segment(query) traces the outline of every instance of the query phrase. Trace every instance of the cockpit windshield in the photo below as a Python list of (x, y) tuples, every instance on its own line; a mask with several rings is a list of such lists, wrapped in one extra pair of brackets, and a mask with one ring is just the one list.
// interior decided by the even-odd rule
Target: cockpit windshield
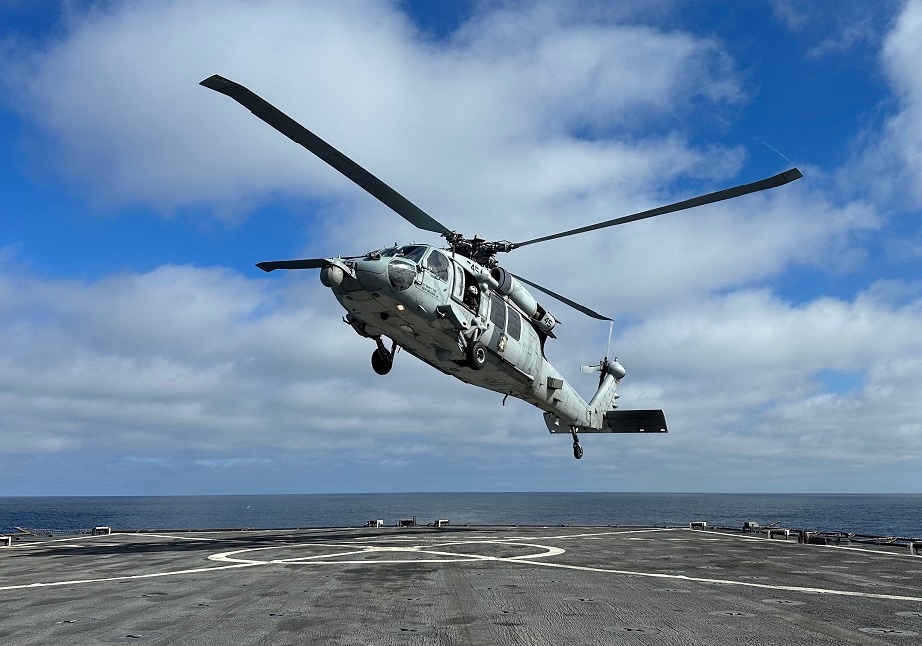
[(369, 252), (365, 255), (365, 259), (370, 259), (374, 260), (379, 259), (386, 257), (392, 257), (396, 255), (400, 250), (396, 247), (390, 247)]
[(419, 245), (407, 245), (400, 248), (396, 255), (404, 257), (416, 263), (419, 263), (426, 251), (427, 247)]

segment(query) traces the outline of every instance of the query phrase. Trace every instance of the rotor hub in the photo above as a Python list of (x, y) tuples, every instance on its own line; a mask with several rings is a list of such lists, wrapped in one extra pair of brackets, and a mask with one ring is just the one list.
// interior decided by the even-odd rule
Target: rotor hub
[(514, 244), (507, 241), (487, 241), (476, 236), (472, 238), (466, 238), (462, 234), (453, 231), (444, 235), (452, 252), (470, 259), (489, 269), (497, 267), (496, 253), (512, 251)]

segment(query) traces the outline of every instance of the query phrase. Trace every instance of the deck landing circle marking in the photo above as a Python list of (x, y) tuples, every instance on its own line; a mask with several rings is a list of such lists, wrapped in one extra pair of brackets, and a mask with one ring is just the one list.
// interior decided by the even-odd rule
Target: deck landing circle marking
[[(210, 555), (208, 560), (250, 565), (284, 564), (327, 565), (359, 564), (366, 565), (382, 564), (471, 562), (495, 560), (508, 561), (527, 561), (563, 554), (566, 550), (556, 547), (526, 543), (488, 540), (436, 545), (385, 546), (360, 544), (305, 543), (290, 545), (268, 546), (238, 550)], [(500, 557), (481, 554), (444, 551), (437, 548), (451, 545), (477, 546), (498, 545), (538, 550), (542, 551), (515, 556)], [(282, 559), (260, 558), (255, 553), (286, 549), (293, 549), (334, 548), (348, 551)], [(399, 555), (404, 558), (373, 558), (387, 553)]]
[(389, 629), (388, 632), (392, 634), (403, 635), (426, 635), (431, 634), (435, 631), (432, 627), (426, 626), (418, 626), (416, 627), (398, 627)]
[(651, 627), (641, 626), (611, 626), (603, 628), (604, 631), (612, 633), (631, 634), (659, 634), (660, 630)]
[(918, 636), (919, 633), (913, 631), (882, 627), (867, 627), (865, 628), (859, 628), (858, 631), (868, 634), (900, 637), (907, 637)]
[(112, 643), (125, 643), (147, 641), (157, 639), (162, 636), (162, 632), (155, 632), (140, 631), (136, 632), (130, 632), (123, 635), (102, 640), (102, 641)]

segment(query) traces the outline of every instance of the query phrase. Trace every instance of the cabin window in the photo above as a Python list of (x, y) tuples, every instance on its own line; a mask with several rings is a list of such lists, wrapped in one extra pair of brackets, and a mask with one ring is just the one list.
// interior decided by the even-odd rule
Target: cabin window
[(429, 254), (425, 262), (425, 266), (440, 280), (447, 282), (449, 278), (449, 262), (447, 257), (439, 251), (433, 249)]
[(507, 324), (507, 331), (510, 336), (517, 341), (520, 339), (521, 329), (521, 319), (519, 313), (509, 306), (507, 314), (508, 315)]
[(466, 284), (465, 277), (465, 273), (462, 267), (457, 263), (453, 263), (454, 273), (453, 295), (455, 299), (462, 301), (464, 297), (464, 293)]
[(502, 299), (495, 294), (493, 294), (491, 298), (491, 302), (490, 321), (498, 328), (503, 329), (505, 326), (505, 312), (506, 308), (505, 303)]

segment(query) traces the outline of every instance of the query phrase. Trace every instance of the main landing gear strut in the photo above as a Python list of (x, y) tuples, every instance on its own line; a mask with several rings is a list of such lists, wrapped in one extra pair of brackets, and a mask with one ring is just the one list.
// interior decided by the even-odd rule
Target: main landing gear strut
[(573, 440), (573, 447), (574, 457), (578, 460), (582, 458), (583, 454), (583, 450), (579, 442), (576, 428), (571, 428), (571, 433)]
[(371, 362), (373, 369), (378, 375), (385, 375), (389, 373), (393, 365), (394, 354), (397, 344), (394, 340), (390, 350), (387, 349), (382, 341), (380, 336), (374, 338), (378, 348), (372, 353)]

